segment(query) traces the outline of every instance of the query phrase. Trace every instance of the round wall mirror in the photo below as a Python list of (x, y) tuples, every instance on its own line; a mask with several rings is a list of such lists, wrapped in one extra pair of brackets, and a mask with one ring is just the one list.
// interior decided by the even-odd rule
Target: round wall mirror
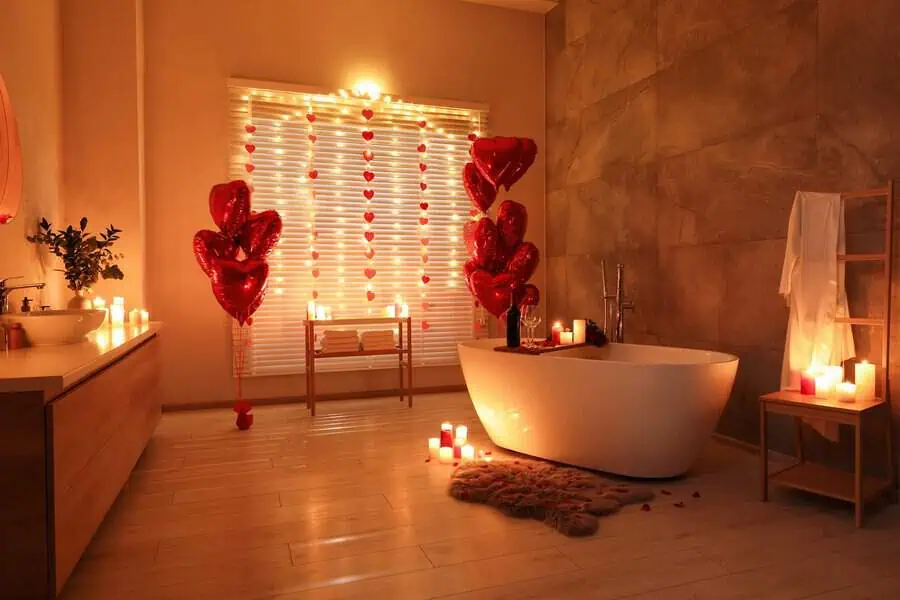
[(11, 100), (2, 75), (0, 75), (0, 225), (8, 223), (15, 217), (20, 205), (22, 193), (22, 170), (21, 147)]

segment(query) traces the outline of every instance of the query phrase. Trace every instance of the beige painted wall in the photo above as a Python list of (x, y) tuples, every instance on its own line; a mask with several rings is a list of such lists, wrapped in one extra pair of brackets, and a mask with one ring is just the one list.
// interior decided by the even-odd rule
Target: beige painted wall
[[(59, 51), (58, 34), (59, 16), (56, 0), (0, 0), (0, 68), (12, 98), (22, 144), (24, 181), (23, 204), (15, 220), (10, 224), (0, 227), (0, 278), (21, 275), (26, 277), (26, 282), (47, 281), (49, 285), (41, 300), (45, 303), (59, 301), (62, 277), (48, 269), (57, 266), (24, 240), (26, 233), (32, 233), (39, 217), (57, 218), (61, 212), (60, 182), (61, 155)], [(23, 293), (14, 292), (10, 302), (18, 306)], [(27, 296), (35, 298), (35, 290), (27, 290)]]
[[(349, 86), (360, 75), (380, 80), (385, 91), (403, 96), (454, 99), (489, 103), (492, 133), (533, 137), (544, 149), (544, 16), (446, 0), (393, 0), (377, 4), (363, 0), (318, 1), (306, 0), (154, 0), (145, 4), (147, 175), (147, 302), (154, 317), (166, 322), (164, 338), (164, 386), (167, 403), (208, 403), (231, 399), (235, 392), (230, 375), (230, 342), (228, 325), (192, 255), (190, 240), (196, 229), (210, 227), (206, 198), (211, 185), (228, 177), (226, 79), (238, 77), (320, 86), (328, 90)], [(514, 197), (528, 206), (531, 219), (528, 237), (544, 248), (544, 155), (515, 189)], [(323, 393), (393, 387), (395, 372), (378, 372), (322, 377)], [(301, 394), (303, 377), (252, 379), (247, 386), (250, 397), (274, 397)], [(420, 385), (462, 383), (456, 367), (424, 371), (417, 376)], [(544, 288), (544, 267), (536, 275), (536, 284)]]

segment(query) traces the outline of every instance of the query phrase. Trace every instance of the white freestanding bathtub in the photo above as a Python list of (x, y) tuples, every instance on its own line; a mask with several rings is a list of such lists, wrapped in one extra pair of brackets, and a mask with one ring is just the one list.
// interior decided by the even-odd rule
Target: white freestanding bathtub
[(500, 447), (528, 455), (610, 473), (640, 478), (666, 478), (685, 474), (709, 440), (732, 389), (739, 358), (729, 354), (687, 349), (612, 343), (604, 348), (578, 347), (537, 356), (493, 351), (505, 340), (485, 339), (460, 343), (458, 349), (466, 384), (479, 418), (493, 442)]

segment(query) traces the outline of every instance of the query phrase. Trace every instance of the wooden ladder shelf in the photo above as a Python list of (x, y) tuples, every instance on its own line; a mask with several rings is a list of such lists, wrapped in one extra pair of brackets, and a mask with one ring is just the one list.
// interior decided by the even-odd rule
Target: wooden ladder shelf
[[(881, 318), (863, 317), (839, 317), (835, 322), (859, 326), (868, 326), (880, 332), (882, 341), (881, 378), (882, 397), (869, 402), (841, 403), (832, 399), (802, 394), (788, 389), (760, 396), (760, 471), (762, 500), (767, 502), (770, 483), (814, 493), (854, 503), (856, 525), (861, 527), (866, 503), (886, 495), (896, 501), (897, 476), (889, 382), (889, 359), (893, 233), (894, 181), (883, 187), (842, 194), (842, 211), (846, 200), (881, 198), (886, 202), (884, 249), (883, 253), (845, 254), (837, 256), (840, 263), (874, 262), (883, 264), (884, 280), (884, 314)], [(801, 423), (804, 418), (822, 420), (854, 427), (855, 447), (853, 472), (847, 472), (822, 466), (805, 460)], [(797, 463), (773, 473), (769, 473), (767, 423), (769, 414), (782, 414), (794, 417), (797, 459)], [(863, 474), (862, 445), (863, 431), (874, 425), (885, 431), (886, 456), (885, 475), (881, 477), (868, 477)]]

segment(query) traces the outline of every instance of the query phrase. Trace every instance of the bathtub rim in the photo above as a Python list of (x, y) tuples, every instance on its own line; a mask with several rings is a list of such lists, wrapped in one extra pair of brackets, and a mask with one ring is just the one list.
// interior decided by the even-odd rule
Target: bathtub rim
[[(643, 348), (658, 348), (666, 350), (680, 350), (689, 353), (703, 353), (709, 355), (712, 360), (701, 362), (643, 362), (609, 359), (603, 359), (602, 363), (636, 367), (682, 367), (712, 365), (718, 365), (739, 362), (740, 358), (735, 355), (721, 351), (648, 344), (635, 344), (610, 342), (609, 345)], [(506, 343), (504, 338), (483, 338), (482, 339), (461, 341), (457, 343), (458, 350), (463, 347), (473, 350), (494, 352), (494, 347)], [(595, 359), (573, 356), (560, 356), (553, 353), (549, 353), (539, 356), (543, 358), (561, 360), (561, 359), (587, 362), (596, 362)], [(490, 347), (483, 346), (488, 342), (493, 342)], [(514, 352), (505, 354), (515, 356)]]

